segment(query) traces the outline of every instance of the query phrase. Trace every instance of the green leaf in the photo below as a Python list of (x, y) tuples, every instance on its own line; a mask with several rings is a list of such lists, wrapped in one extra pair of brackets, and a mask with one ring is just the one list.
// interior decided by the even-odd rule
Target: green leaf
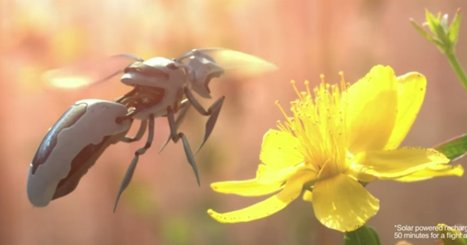
[(444, 240), (443, 241), (443, 245), (465, 245), (466, 243), (462, 240), (454, 240), (446, 239)]
[(458, 10), (455, 15), (449, 27), (449, 39), (454, 46), (457, 43), (461, 20), (461, 15), (459, 14), (459, 10)]
[(422, 35), (425, 39), (431, 42), (433, 41), (433, 40), (429, 33), (426, 31), (412, 19), (411, 18), (410, 22), (414, 28), (415, 28), (418, 33)]
[(461, 237), (463, 236), (463, 235), (461, 231), (455, 229), (444, 224), (438, 224), (437, 227), (438, 232), (440, 240), (442, 240), (443, 244), (446, 245), (466, 245), (465, 241), (467, 241)]
[(434, 148), (444, 154), (447, 157), (452, 161), (453, 161), (464, 156), (467, 152), (467, 134), (466, 134), (459, 136), (452, 139)]
[(435, 31), (435, 24), (436, 26), (437, 19), (430, 11), (426, 9), (425, 12), (425, 17), (426, 23), (431, 32), (434, 33)]
[(367, 226), (363, 226), (358, 229), (354, 231), (350, 232), (346, 232), (344, 236), (344, 244), (347, 245), (379, 245), (381, 244), (377, 233), (375, 230)]

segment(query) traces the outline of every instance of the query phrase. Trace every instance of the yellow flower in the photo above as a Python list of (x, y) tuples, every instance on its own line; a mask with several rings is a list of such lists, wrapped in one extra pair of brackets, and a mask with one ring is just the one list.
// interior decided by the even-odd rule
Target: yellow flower
[(426, 83), (424, 75), (412, 72), (396, 78), (392, 68), (378, 65), (372, 68), (368, 74), (350, 87), (343, 80), (337, 85), (332, 85), (322, 82), (312, 93), (306, 81), (306, 91), (299, 91), (293, 83), (298, 99), (291, 103), (291, 117), (278, 105), (285, 117), (284, 122), (278, 122), (278, 129), (271, 129), (264, 135), (260, 157), (261, 162), (254, 179), (239, 181), (214, 182), (211, 186), (217, 192), (247, 196), (258, 196), (274, 194), (265, 200), (240, 210), (224, 213), (208, 210), (208, 214), (218, 221), (225, 223), (247, 222), (271, 215), (281, 210), (303, 193), (303, 199), (312, 203), (314, 214), (321, 223), (329, 228), (344, 232), (354, 230), (360, 227), (376, 214), (379, 208), (379, 200), (369, 193), (362, 184), (377, 179), (386, 179), (409, 182), (450, 175), (461, 176), (464, 168), (448, 164), (449, 160), (442, 153), (430, 148), (399, 147), (414, 121), (424, 98)]

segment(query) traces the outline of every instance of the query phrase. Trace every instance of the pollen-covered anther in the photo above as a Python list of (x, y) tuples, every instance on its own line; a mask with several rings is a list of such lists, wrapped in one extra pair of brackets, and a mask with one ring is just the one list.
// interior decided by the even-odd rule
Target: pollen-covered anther
[(320, 74), (320, 79), (321, 83), (325, 83), (325, 75), (324, 74)]
[(340, 78), (340, 82), (345, 82), (344, 73), (343, 71), (339, 71), (338, 74)]

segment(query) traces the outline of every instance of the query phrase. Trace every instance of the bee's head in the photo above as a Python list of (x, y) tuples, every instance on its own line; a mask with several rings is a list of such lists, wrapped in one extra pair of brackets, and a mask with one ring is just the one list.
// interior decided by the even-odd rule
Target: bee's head
[(160, 86), (160, 84), (169, 84), (173, 81), (183, 81), (184, 77), (184, 72), (182, 68), (178, 66), (172, 59), (161, 57), (155, 57), (142, 62), (139, 61), (132, 64), (125, 68), (121, 81), (126, 84), (132, 86), (147, 86), (151, 87), (156, 86)]
[(212, 78), (222, 75), (224, 70), (219, 66), (211, 59), (207, 57), (199, 56), (190, 56), (186, 64), (187, 72), (189, 77), (189, 81), (193, 90), (201, 96), (205, 98), (210, 98), (210, 94), (209, 83)]

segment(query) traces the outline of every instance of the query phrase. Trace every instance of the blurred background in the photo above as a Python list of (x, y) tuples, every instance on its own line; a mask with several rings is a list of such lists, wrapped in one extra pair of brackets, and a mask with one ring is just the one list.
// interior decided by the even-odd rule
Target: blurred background
[[(422, 23), (425, 9), (454, 14), (457, 8), (467, 9), (467, 2), (459, 0), (448, 1), (326, 0), (257, 1), (235, 0), (110, 1), (0, 0), (0, 183), (0, 244), (277, 244), (342, 244), (342, 234), (325, 228), (315, 219), (310, 204), (298, 200), (277, 214), (255, 222), (229, 225), (216, 223), (205, 212), (210, 207), (222, 212), (236, 209), (260, 200), (217, 194), (210, 190), (209, 183), (222, 180), (251, 178), (255, 175), (262, 135), (282, 117), (274, 102), (278, 98), (283, 105), (295, 97), (289, 80), (319, 82), (319, 74), (324, 73), (328, 82), (338, 81), (338, 71), (345, 71), (346, 81), (354, 82), (376, 64), (392, 65), (398, 74), (418, 70), (428, 77), (428, 88), (425, 102), (417, 119), (404, 144), (429, 147), (467, 131), (467, 96), (444, 58), (436, 48), (421, 37), (409, 24), (409, 17)], [(113, 202), (121, 180), (134, 152), (144, 141), (129, 144), (121, 143), (112, 146), (106, 151), (72, 194), (54, 201), (46, 208), (34, 208), (26, 198), (26, 182), (29, 164), (44, 135), (66, 109), (77, 100), (88, 98), (115, 99), (130, 89), (119, 83), (118, 78), (81, 89), (63, 90), (49, 87), (40, 78), (45, 71), (80, 61), (122, 53), (131, 53), (146, 59), (154, 56), (175, 57), (190, 49), (203, 47), (225, 47), (260, 56), (276, 64), (280, 68), (276, 72), (254, 76), (229, 75), (211, 82), (213, 99), (225, 95), (226, 99), (214, 132), (204, 147), (196, 156), (201, 175), (201, 187), (197, 186), (180, 144), (170, 144), (161, 154), (157, 151), (170, 132), (165, 118), (156, 120), (156, 136), (154, 146), (141, 159), (129, 189), (124, 193), (116, 213), (112, 213)], [(439, 223), (467, 225), (466, 194), (467, 178), (448, 177), (417, 183), (374, 182), (367, 187), (381, 202), (380, 212), (368, 223), (379, 232), (383, 244), (394, 244), (395, 225), (435, 225)], [(187, 134), (194, 148), (201, 142), (205, 119), (192, 111), (182, 128)], [(457, 51), (462, 64), (467, 68), (467, 24), (464, 20)], [(411, 240), (416, 244), (436, 244), (435, 240)], [(202, 103), (207, 106), (213, 101), (206, 100)], [(459, 163), (467, 164), (463, 158)]]

